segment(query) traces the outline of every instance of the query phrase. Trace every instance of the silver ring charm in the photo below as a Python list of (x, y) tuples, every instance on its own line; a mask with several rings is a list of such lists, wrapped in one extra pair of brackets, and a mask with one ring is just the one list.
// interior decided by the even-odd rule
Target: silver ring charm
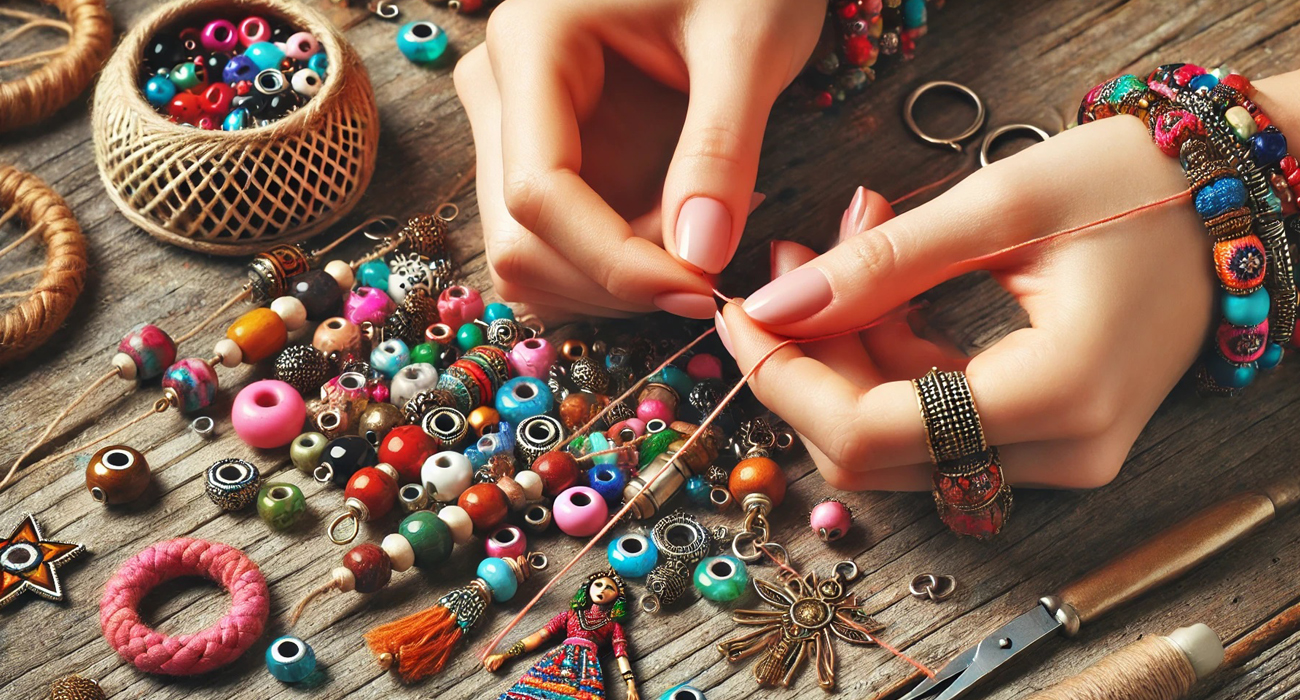
[[(906, 99), (903, 110), (903, 119), (909, 130), (928, 143), (949, 147), (959, 153), (964, 152), (963, 142), (971, 138), (984, 126), (987, 115), (986, 108), (980, 96), (967, 86), (951, 81), (931, 81), (918, 87)], [(968, 97), (974, 104), (977, 111), (974, 121), (965, 130), (954, 136), (946, 138), (935, 137), (925, 133), (917, 123), (914, 116), (915, 105), (920, 98), (929, 91), (942, 88), (958, 91)]]
[(1038, 127), (1025, 123), (1017, 123), (1002, 126), (988, 133), (983, 139), (979, 152), (979, 161), (981, 168), (990, 165), (992, 161), (989, 155), (993, 144), (999, 139), (1008, 134), (1024, 132), (1032, 135), (1044, 142), (1050, 138), (1050, 134)]
[(199, 416), (194, 419), (189, 426), (192, 432), (204, 439), (212, 439), (215, 435), (215, 422), (210, 416)]

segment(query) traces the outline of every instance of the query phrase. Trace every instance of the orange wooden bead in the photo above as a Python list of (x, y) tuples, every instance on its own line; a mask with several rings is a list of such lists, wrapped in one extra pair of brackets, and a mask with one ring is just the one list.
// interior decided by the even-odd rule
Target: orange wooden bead
[(457, 504), (468, 513), (474, 527), (474, 531), (480, 535), (490, 532), (505, 521), (509, 513), (510, 503), (505, 493), (496, 484), (490, 483), (473, 484), (460, 495)]
[(775, 461), (766, 457), (751, 457), (740, 461), (732, 471), (729, 481), (729, 489), (736, 500), (742, 502), (747, 495), (758, 493), (765, 495), (772, 501), (773, 508), (779, 506), (782, 502), (786, 493), (787, 481), (783, 472)]
[(236, 320), (227, 330), (227, 337), (238, 345), (242, 353), (243, 363), (254, 364), (270, 357), (283, 349), (287, 342), (287, 328), (280, 316), (268, 308), (258, 308), (248, 312)]
[(486, 406), (481, 406), (468, 413), (467, 420), (475, 434), (481, 437), (489, 431), (495, 431), (497, 426), (500, 422), (500, 417), (498, 412), (493, 408)]
[(317, 328), (313, 337), (312, 345), (327, 356), (335, 352), (343, 354), (360, 355), (362, 348), (362, 335), (359, 327), (347, 319), (340, 317), (333, 317), (322, 322)]

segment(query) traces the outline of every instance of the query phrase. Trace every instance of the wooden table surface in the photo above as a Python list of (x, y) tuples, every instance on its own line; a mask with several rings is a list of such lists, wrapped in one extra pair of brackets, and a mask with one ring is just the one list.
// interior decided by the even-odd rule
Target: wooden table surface
[[(51, 679), (73, 672), (99, 679), (111, 698), (342, 697), (493, 698), (528, 667), (522, 660), (491, 676), (465, 652), (438, 678), (406, 688), (378, 668), (360, 638), (365, 629), (430, 605), (438, 594), (472, 577), (477, 546), (461, 548), (440, 571), (401, 573), (378, 595), (336, 594), (318, 602), (293, 631), (313, 644), (328, 681), (310, 690), (281, 685), (267, 674), (262, 657), (269, 640), (287, 631), (288, 610), (335, 567), (344, 550), (324, 539), (322, 520), (339, 507), (341, 494), (292, 469), (283, 451), (254, 452), (233, 436), (227, 417), (232, 390), (225, 389), (213, 411), (221, 437), (202, 441), (175, 415), (160, 416), (121, 435), (121, 441), (148, 453), (158, 497), (123, 508), (100, 508), (84, 491), (82, 459), (40, 464), (0, 496), (0, 527), (6, 533), (24, 511), (37, 514), (50, 537), (87, 544), (91, 554), (63, 569), (67, 600), (62, 606), (31, 597), (0, 612), (0, 698), (37, 698)], [(887, 627), (883, 638), (935, 668), (1056, 588), (1195, 509), (1294, 470), (1300, 443), (1299, 363), (1291, 362), (1236, 401), (1202, 401), (1181, 389), (1156, 413), (1115, 482), (1091, 493), (1019, 491), (1015, 516), (1003, 536), (990, 543), (960, 541), (943, 530), (925, 494), (842, 494), (858, 515), (852, 535), (828, 548), (805, 528), (807, 507), (831, 493), (803, 454), (785, 459), (791, 494), (773, 520), (800, 567), (825, 570), (838, 559), (853, 558), (866, 575), (855, 587)], [(1117, 72), (1188, 58), (1262, 77), (1298, 67), (1300, 2), (957, 1), (935, 14), (917, 60), (887, 69), (867, 99), (836, 115), (811, 114), (784, 103), (772, 115), (757, 186), (769, 199), (753, 216), (729, 289), (752, 289), (766, 266), (766, 240), (778, 235), (825, 246), (855, 185), (863, 183), (892, 198), (949, 173), (963, 161), (907, 136), (898, 114), (903, 96), (926, 79), (950, 79), (970, 85), (988, 100), (991, 125), (1026, 120), (1057, 131), (1088, 87)], [(174, 330), (189, 328), (242, 282), (243, 261), (205, 257), (158, 242), (128, 224), (107, 198), (93, 162), (87, 102), (81, 99), (38, 128), (0, 136), (0, 158), (42, 176), (70, 202), (89, 239), (92, 265), (86, 291), (63, 329), (36, 356), (1, 371), (0, 454), (7, 465), (83, 383), (103, 372), (123, 331), (145, 320)], [(99, 634), (98, 603), (105, 582), (125, 559), (150, 543), (179, 536), (207, 538), (238, 547), (259, 563), (270, 585), (272, 612), (265, 638), (233, 666), (199, 679), (169, 679), (144, 675), (120, 660)], [(1141, 636), (1203, 621), (1232, 641), (1300, 597), (1300, 532), (1293, 517), (1275, 523), (1187, 578), (1084, 629), (1078, 640), (1052, 642), (987, 698), (1019, 698), (1078, 670)], [(469, 128), (453, 89), (449, 68), (414, 67), (394, 49), (395, 24), (312, 0), (344, 28), (369, 68), (383, 118), (379, 170), (357, 213), (409, 214), (428, 209), (473, 160)], [(714, 698), (819, 696), (813, 675), (805, 671), (794, 688), (756, 691), (748, 666), (722, 661), (714, 645), (735, 632), (725, 608), (699, 600), (662, 617), (635, 615), (628, 626), (643, 699), (688, 680)], [(273, 479), (296, 482), (307, 495), (312, 518), (289, 533), (272, 533), (252, 512), (221, 514), (202, 494), (202, 472), (215, 459), (248, 457)], [(1022, 319), (1015, 306), (985, 280), (951, 282), (934, 295), (934, 322), (969, 348), (985, 346)], [(1300, 698), (1300, 638), (1292, 637), (1238, 673), (1206, 685), (1201, 698)], [(167, 634), (199, 630), (225, 613), (229, 601), (214, 585), (193, 582), (168, 587), (146, 602), (145, 616)], [(65, 448), (144, 410), (158, 394), (156, 386), (129, 391), (119, 382), (102, 391), (58, 431), (56, 445)], [(912, 671), (880, 649), (839, 647), (840, 694), (866, 698)], [(466, 279), (483, 288), (487, 284), (477, 211), (472, 195), (464, 196), (451, 247)], [(403, 19), (431, 18), (445, 27), (460, 53), (482, 40), (485, 16), (466, 17), (413, 0), (401, 0)], [(960, 592), (943, 604), (920, 603), (905, 592), (909, 579), (922, 572), (949, 573), (960, 579)], [(117, 30), (122, 33), (156, 4), (147, 0), (110, 0)], [(526, 618), (520, 632), (533, 630), (563, 605), (575, 584), (571, 579)], [(471, 645), (476, 648), (513, 615), (517, 603), (494, 607)], [(0, 261), (0, 274), (38, 264), (42, 253), (30, 244)], [(560, 562), (576, 549), (576, 541), (551, 534), (535, 543)], [(181, 352), (205, 357), (223, 325), (215, 324)], [(53, 39), (28, 36), (4, 49), (9, 57)], [(934, 119), (954, 126), (969, 113), (954, 104)], [(229, 388), (250, 378), (243, 368), (221, 374)], [(366, 528), (367, 540), (378, 541), (391, 521)], [(735, 514), (704, 516), (709, 523), (734, 523)], [(538, 589), (534, 578), (520, 592), (524, 600)], [(582, 572), (604, 563), (594, 554)]]

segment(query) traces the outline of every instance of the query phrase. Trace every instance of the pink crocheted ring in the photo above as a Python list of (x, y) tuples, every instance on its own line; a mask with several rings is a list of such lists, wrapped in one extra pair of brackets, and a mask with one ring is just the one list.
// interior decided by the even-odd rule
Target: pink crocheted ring
[[(238, 658), (261, 636), (268, 616), (269, 602), (267, 585), (258, 567), (243, 552), (224, 544), (188, 538), (179, 538), (154, 544), (127, 560), (108, 583), (101, 604), (101, 627), (106, 640), (122, 657), (144, 672), (177, 676), (198, 675), (225, 666)], [(158, 633), (141, 620), (136, 606), (155, 586), (179, 576), (203, 576), (216, 582), (229, 591), (233, 599), (230, 612), (213, 626), (198, 633), (169, 637)]]

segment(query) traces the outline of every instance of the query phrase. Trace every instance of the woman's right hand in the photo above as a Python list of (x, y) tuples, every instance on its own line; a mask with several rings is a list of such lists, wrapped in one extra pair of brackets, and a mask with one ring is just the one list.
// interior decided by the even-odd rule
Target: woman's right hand
[(502, 666), (507, 657), (505, 654), (492, 654), (483, 659), (483, 667), (489, 672), (495, 672)]

